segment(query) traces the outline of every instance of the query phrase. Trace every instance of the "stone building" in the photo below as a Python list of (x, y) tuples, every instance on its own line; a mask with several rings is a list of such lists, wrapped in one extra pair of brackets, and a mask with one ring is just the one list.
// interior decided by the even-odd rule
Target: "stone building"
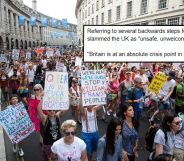
[[(67, 28), (63, 28), (61, 24), (61, 20), (58, 20), (58, 27), (56, 28), (51, 27), (51, 23), (52, 17), (50, 17), (39, 12), (37, 12), (36, 7), (36, 0), (32, 0), (33, 9), (23, 4), (23, 0), (0, 0), (0, 50), (6, 50), (22, 48), (26, 49), (29, 47), (34, 47), (41, 46), (45, 44), (49, 46), (62, 47), (64, 46), (64, 48), (76, 44), (76, 36), (72, 37), (71, 34), (70, 34), (66, 37), (60, 37), (61, 33), (72, 33), (76, 33), (76, 25), (74, 24), (68, 23), (68, 27)], [(25, 25), (20, 27), (19, 22), (19, 16), (22, 15), (25, 17)], [(42, 27), (41, 24), (41, 18), (43, 17), (47, 18), (48, 24), (46, 27)], [(30, 22), (30, 17), (35, 15), (36, 19), (36, 25), (32, 26)], [(56, 35), (55, 37), (52, 35)]]
[(77, 33), (78, 41), (82, 46), (83, 38), (83, 25), (184, 25), (184, 0), (77, 0), (76, 9), (75, 7), (75, 12), (77, 19)]

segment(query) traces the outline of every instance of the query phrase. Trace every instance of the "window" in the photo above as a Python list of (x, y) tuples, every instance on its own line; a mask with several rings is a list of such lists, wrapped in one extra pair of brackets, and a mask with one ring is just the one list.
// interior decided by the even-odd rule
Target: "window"
[(101, 23), (103, 26), (104, 22), (104, 13), (101, 13)]
[(148, 1), (146, 0), (142, 0), (141, 3), (141, 14), (147, 13), (147, 11)]
[(130, 2), (127, 2), (127, 17), (131, 17), (132, 15), (132, 1), (128, 1)]
[(99, 1), (97, 0), (96, 3), (96, 11), (100, 10), (99, 9)]
[(85, 18), (87, 18), (87, 10), (85, 10)]
[(116, 20), (120, 20), (120, 6), (117, 6), (116, 11)]
[(168, 25), (179, 25), (179, 17), (175, 17), (177, 18), (172, 18), (168, 19)]
[(155, 25), (166, 25), (166, 19), (160, 19), (162, 20), (157, 20), (155, 21)]
[(108, 0), (108, 3), (112, 3), (112, 0)]
[(96, 25), (98, 25), (98, 14), (96, 17)]
[(82, 12), (82, 20), (84, 20), (84, 12)]
[(90, 14), (90, 7), (88, 7), (88, 17)]
[(108, 23), (111, 23), (111, 18), (112, 12), (111, 14), (111, 10), (112, 9), (108, 10)]
[(92, 15), (94, 12), (94, 4), (92, 4)]
[(184, 25), (184, 17), (182, 17), (182, 20), (181, 25)]
[(101, 0), (102, 4), (101, 5), (102, 9), (105, 5), (105, 1), (103, 0)]
[(167, 7), (167, 0), (159, 0), (159, 9), (163, 9)]
[(90, 20), (88, 20), (88, 25), (90, 25)]
[(94, 19), (93, 17), (91, 21), (92, 25), (94, 25)]

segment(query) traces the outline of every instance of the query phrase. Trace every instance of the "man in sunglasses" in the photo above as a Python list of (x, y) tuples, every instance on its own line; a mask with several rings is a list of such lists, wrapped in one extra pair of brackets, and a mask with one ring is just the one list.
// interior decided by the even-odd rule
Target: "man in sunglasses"
[(64, 121), (61, 127), (64, 137), (55, 142), (51, 148), (52, 153), (50, 161), (54, 160), (56, 158), (60, 161), (66, 160), (69, 161), (75, 160), (78, 161), (85, 161), (89, 160), (87, 158), (86, 145), (83, 140), (75, 136), (75, 133), (77, 126), (76, 122), (73, 120), (67, 120), (65, 121)]

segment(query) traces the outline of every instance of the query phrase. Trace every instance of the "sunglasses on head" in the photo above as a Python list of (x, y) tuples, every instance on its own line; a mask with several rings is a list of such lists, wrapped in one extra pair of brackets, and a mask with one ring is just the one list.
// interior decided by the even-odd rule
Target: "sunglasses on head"
[(34, 91), (39, 91), (41, 89), (34, 89)]
[(76, 132), (64, 132), (65, 136), (68, 136), (73, 135), (74, 137), (75, 133)]
[(177, 121), (179, 122), (173, 122), (174, 124), (179, 125), (183, 122), (181, 121)]

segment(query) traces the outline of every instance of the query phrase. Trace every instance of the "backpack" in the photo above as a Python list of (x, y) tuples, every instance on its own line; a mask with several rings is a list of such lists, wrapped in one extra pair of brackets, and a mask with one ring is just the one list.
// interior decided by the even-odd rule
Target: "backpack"
[(159, 129), (160, 128), (155, 125), (152, 125), (148, 128), (150, 129), (146, 132), (145, 137), (145, 144), (146, 142), (145, 146), (146, 148), (149, 152), (153, 152), (154, 151), (153, 146), (154, 142), (154, 138), (156, 133)]

